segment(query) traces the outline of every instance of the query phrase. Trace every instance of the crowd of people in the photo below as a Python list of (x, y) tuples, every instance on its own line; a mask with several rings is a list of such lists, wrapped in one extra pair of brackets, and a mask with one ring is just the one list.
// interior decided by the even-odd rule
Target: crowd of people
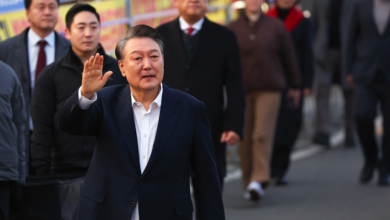
[[(364, 161), (359, 180), (365, 184), (372, 179), (375, 172), (379, 172), (378, 185), (390, 186), (390, 67), (386, 59), (390, 49), (390, 0), (276, 0), (268, 3), (271, 7), (265, 12), (262, 7), (266, 0), (244, 0), (246, 7), (239, 11), (239, 18), (224, 27), (207, 19), (207, 0), (176, 0), (175, 4), (180, 14), (178, 18), (155, 29), (144, 25), (132, 27), (116, 48), (116, 59), (106, 54), (100, 42), (100, 17), (93, 6), (82, 3), (75, 4), (66, 14), (65, 39), (54, 30), (58, 17), (59, 0), (25, 0), (26, 13), (30, 26), (20, 34), (0, 43), (0, 219), (17, 219), (23, 198), (23, 187), (30, 178), (37, 177), (60, 179), (86, 177), (82, 188), (76, 192), (79, 202), (76, 209), (76, 200), (70, 212), (75, 211), (74, 219), (108, 219), (113, 216), (117, 219), (173, 219), (176, 215), (191, 218), (193, 209), (187, 193), (190, 178), (194, 188), (197, 219), (224, 219), (222, 200), (220, 196), (227, 171), (226, 146), (238, 144), (245, 199), (259, 201), (270, 183), (286, 186), (291, 153), (298, 138), (303, 119), (304, 96), (314, 95), (317, 107), (313, 142), (329, 149), (332, 130), (329, 102), (331, 87), (336, 84), (342, 88), (344, 100), (345, 148), (361, 145)], [(374, 121), (378, 114), (378, 105), (383, 119), (383, 135), (381, 144), (377, 143)], [(172, 185), (183, 190), (179, 196), (159, 202), (165, 195), (162, 191), (174, 190)], [(122, 145), (130, 150), (131, 157), (125, 159), (126, 152), (121, 150)], [(124, 163), (135, 161), (134, 170)], [(176, 210), (170, 214), (171, 202)], [(193, 101), (191, 95), (204, 104)]]

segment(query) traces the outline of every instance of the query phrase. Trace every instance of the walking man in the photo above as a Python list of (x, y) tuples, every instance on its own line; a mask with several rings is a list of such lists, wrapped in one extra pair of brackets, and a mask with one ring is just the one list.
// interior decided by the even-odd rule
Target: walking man
[[(205, 16), (207, 9), (207, 0), (176, 0), (175, 4), (181, 15), (173, 21), (156, 28), (162, 35), (166, 46), (165, 63), (165, 67), (166, 74), (164, 78), (164, 83), (171, 88), (186, 92), (201, 101), (205, 103), (211, 128), (218, 172), (221, 184), (223, 185), (223, 180), (226, 175), (226, 144), (231, 145), (238, 143), (243, 137), (245, 106), (245, 97), (240, 56), (237, 40), (235, 34), (225, 27), (219, 25), (208, 20)], [(224, 88), (226, 89), (227, 103), (224, 100)]]

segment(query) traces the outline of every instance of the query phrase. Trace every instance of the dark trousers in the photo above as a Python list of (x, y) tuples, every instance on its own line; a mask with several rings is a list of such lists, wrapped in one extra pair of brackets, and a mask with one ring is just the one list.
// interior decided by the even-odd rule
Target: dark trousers
[[(366, 165), (374, 166), (378, 166), (380, 175), (388, 175), (390, 170), (390, 83), (383, 72), (378, 71), (373, 81), (368, 86), (356, 85), (356, 108), (355, 117), (358, 135), (361, 143)], [(381, 159), (378, 155), (378, 145), (376, 139), (375, 127), (374, 120), (377, 115), (377, 109), (379, 103), (383, 118), (383, 130)]]
[(345, 86), (344, 80), (345, 82), (344, 76), (341, 71), (341, 54), (340, 50), (336, 49), (330, 49), (327, 58), (328, 62), (326, 68), (329, 77), (328, 80), (324, 80), (317, 83), (315, 96), (316, 100), (316, 132), (325, 134), (330, 135), (332, 132), (331, 116), (330, 101), (330, 92), (333, 84), (340, 84), (342, 88), (343, 95), (344, 101), (344, 117), (345, 135), (346, 139), (353, 139), (354, 135), (354, 127), (355, 129), (353, 114), (354, 109), (353, 106), (354, 96), (354, 92), (353, 88)]
[(286, 88), (282, 93), (275, 134), (271, 160), (271, 177), (281, 177), (286, 175), (289, 168), (290, 162), (290, 156), (293, 149), (295, 143), (298, 138), (299, 133), (301, 128), (303, 117), (302, 113), (303, 109), (304, 99), (303, 93), (301, 90), (301, 94), (299, 106), (294, 106), (293, 101), (287, 97), (288, 91)]
[(11, 189), (10, 182), (6, 181), (0, 181), (0, 220), (8, 220), (9, 218), (9, 208), (11, 193)]

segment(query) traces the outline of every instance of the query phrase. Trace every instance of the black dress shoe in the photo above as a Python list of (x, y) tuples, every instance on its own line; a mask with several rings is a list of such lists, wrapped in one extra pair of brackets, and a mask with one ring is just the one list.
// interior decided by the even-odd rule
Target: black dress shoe
[(313, 138), (312, 142), (316, 144), (320, 145), (326, 148), (330, 148), (330, 138), (328, 134), (322, 133), (316, 133), (314, 137)]
[(382, 175), (384, 176), (380, 176), (378, 181), (378, 185), (381, 186), (390, 186), (390, 175)]
[(282, 176), (280, 177), (276, 177), (275, 181), (275, 185), (280, 186), (284, 186), (288, 185), (288, 180), (286, 176)]
[(362, 170), (360, 175), (360, 179), (361, 183), (368, 183), (372, 178), (374, 174), (375, 168), (377, 166), (373, 165), (365, 165)]

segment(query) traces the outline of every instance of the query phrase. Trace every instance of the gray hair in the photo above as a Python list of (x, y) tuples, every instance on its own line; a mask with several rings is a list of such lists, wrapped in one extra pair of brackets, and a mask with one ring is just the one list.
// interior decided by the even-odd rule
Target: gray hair
[(159, 45), (162, 55), (164, 55), (164, 46), (163, 39), (161, 35), (158, 31), (151, 27), (146, 25), (138, 25), (129, 29), (126, 34), (124, 38), (117, 43), (115, 50), (115, 54), (118, 60), (123, 60), (124, 58), (124, 48), (128, 40), (129, 40), (133, 38), (150, 38), (156, 42)]

